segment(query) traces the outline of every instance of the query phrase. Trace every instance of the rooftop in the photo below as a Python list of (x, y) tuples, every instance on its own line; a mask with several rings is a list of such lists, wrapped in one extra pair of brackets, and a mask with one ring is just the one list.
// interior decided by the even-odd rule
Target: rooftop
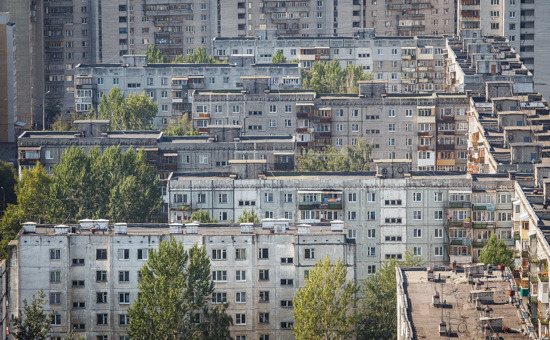
[[(403, 290), (408, 306), (407, 312), (414, 339), (428, 339), (439, 338), (440, 324), (443, 320), (446, 324), (446, 329), (450, 331), (453, 337), (468, 339), (485, 339), (481, 326), (490, 323), (493, 331), (497, 331), (500, 324), (510, 332), (498, 331), (501, 339), (522, 339), (527, 338), (521, 331), (524, 326), (520, 317), (523, 312), (516, 303), (510, 304), (507, 292), (511, 289), (512, 275), (505, 271), (503, 277), (500, 270), (495, 270), (490, 274), (481, 266), (480, 275), (474, 275), (473, 280), (480, 282), (479, 286), (470, 284), (464, 270), (451, 271), (437, 269), (433, 271), (435, 280), (429, 281), (427, 269), (423, 268), (405, 268), (401, 269), (404, 285)], [(484, 303), (480, 303), (481, 309), (476, 307), (475, 296), (479, 296)], [(439, 307), (434, 306), (434, 298), (435, 294), (439, 294)], [(487, 318), (484, 310), (488, 305), (490, 309), (489, 318)]]

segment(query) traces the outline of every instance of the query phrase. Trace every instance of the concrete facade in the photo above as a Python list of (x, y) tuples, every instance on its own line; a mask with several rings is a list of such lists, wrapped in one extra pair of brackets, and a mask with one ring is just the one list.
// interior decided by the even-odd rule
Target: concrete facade
[(292, 339), (292, 300), (298, 287), (302, 287), (308, 274), (318, 260), (328, 256), (333, 260), (340, 259), (348, 268), (348, 280), (355, 280), (355, 244), (348, 241), (341, 223), (335, 229), (326, 224), (299, 228), (286, 222), (279, 230), (266, 223), (254, 226), (208, 225), (130, 225), (120, 224), (107, 226), (108, 221), (86, 220), (77, 225), (65, 226), (53, 226), (26, 224), (16, 240), (9, 244), (8, 268), (10, 272), (9, 293), (10, 318), (21, 305), (23, 298), (29, 300), (36, 291), (43, 288), (48, 300), (46, 310), (55, 310), (56, 316), (51, 332), (52, 336), (62, 336), (74, 327), (76, 334), (95, 339), (127, 339), (127, 309), (137, 297), (139, 271), (148, 258), (149, 251), (158, 247), (159, 243), (172, 237), (183, 244), (186, 250), (196, 244), (203, 246), (211, 260), (212, 278), (215, 284), (215, 291), (212, 295), (211, 304), (229, 302), (228, 314), (235, 320), (231, 330), (231, 336), (252, 339)]
[(16, 131), (22, 130), (15, 125), (18, 120), (17, 103), (17, 95), (16, 91), (17, 87), (16, 68), (16, 64), (15, 59), (16, 55), (15, 36), (15, 24), (10, 21), (9, 13), (0, 13), (0, 97), (0, 142), (16, 142)]

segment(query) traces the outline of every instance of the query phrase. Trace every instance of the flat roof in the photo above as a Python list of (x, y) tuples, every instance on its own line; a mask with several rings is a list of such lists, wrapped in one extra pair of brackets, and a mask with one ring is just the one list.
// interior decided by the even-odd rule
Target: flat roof
[[(442, 320), (450, 325), (456, 337), (464, 339), (483, 339), (480, 323), (480, 319), (484, 316), (483, 312), (477, 310), (474, 303), (470, 302), (470, 293), (475, 289), (469, 284), (465, 273), (447, 270), (434, 270), (434, 277), (441, 280), (434, 282), (428, 281), (427, 270), (410, 269), (403, 268), (402, 273), (406, 288), (404, 292), (409, 301), (408, 315), (413, 331), (413, 339), (430, 339), (439, 338), (439, 325)], [(518, 315), (519, 309), (509, 303), (507, 292), (512, 287), (507, 277), (501, 277), (501, 271), (494, 270), (492, 275), (479, 278), (482, 282), (481, 291), (493, 291), (494, 303), (489, 304), (491, 318), (503, 318), (503, 324), (511, 329), (512, 333), (498, 332), (502, 339), (528, 339), (520, 331), (523, 324)], [(433, 306), (432, 297), (436, 292), (440, 295), (440, 301), (447, 304), (448, 308), (437, 308)], [(484, 303), (483, 308), (487, 307)]]

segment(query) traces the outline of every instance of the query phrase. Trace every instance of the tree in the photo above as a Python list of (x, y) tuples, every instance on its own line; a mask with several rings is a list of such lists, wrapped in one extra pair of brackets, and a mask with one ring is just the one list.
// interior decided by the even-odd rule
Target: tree
[(252, 208), (250, 211), (246, 210), (244, 210), (239, 218), (238, 217), (237, 223), (258, 223), (260, 222), (259, 218), (256, 213)]
[(272, 63), (287, 63), (287, 58), (283, 55), (283, 51), (281, 50), (277, 50), (275, 54), (272, 58)]
[(410, 251), (406, 251), (403, 261), (392, 260), (384, 262), (378, 271), (374, 274), (370, 275), (362, 282), (361, 297), (359, 305), (359, 320), (357, 324), (357, 339), (397, 339), (396, 283), (395, 268), (399, 266), (412, 267), (422, 266), (423, 262), (422, 257), (415, 255)]
[(493, 233), (490, 237), (487, 243), (482, 250), (479, 256), (479, 260), (486, 265), (491, 264), (494, 266), (501, 265), (503, 264), (509, 267), (514, 263), (513, 250), (508, 247), (502, 239), (498, 240), (496, 234)]
[(197, 211), (195, 211), (191, 214), (190, 219), (192, 221), (197, 221), (201, 223), (217, 223), (217, 220), (214, 218), (213, 220), (210, 216), (208, 211), (204, 211), (201, 209)]
[(208, 56), (203, 46), (199, 46), (199, 47), (195, 49), (192, 53), (189, 53), (186, 58), (182, 55), (177, 56), (174, 60), (173, 63), (203, 63), (208, 64), (215, 63), (219, 63), (219, 61), (218, 61), (211, 56)]
[(9, 204), (15, 204), (16, 202), (15, 186), (17, 182), (16, 171), (14, 167), (9, 163), (0, 160), (0, 216), (3, 215), (4, 209)]
[(45, 340), (48, 338), (48, 334), (51, 328), (51, 321), (54, 314), (53, 312), (48, 313), (43, 310), (46, 303), (46, 295), (41, 289), (38, 293), (38, 299), (34, 294), (30, 304), (30, 306), (25, 298), (23, 301), (23, 310), (18, 312), (18, 316), (12, 318), (12, 324), (15, 330), (13, 334), (17, 340)]
[(99, 116), (103, 119), (110, 119), (110, 128), (113, 130), (143, 130), (152, 128), (150, 122), (156, 115), (158, 111), (158, 105), (149, 97), (143, 91), (141, 95), (132, 94), (125, 98), (118, 87), (114, 87), (107, 96), (103, 94), (99, 108)]
[(147, 63), (166, 63), (167, 61), (166, 57), (163, 56), (160, 50), (156, 49), (155, 44), (149, 44), (146, 52), (147, 58)]
[(191, 121), (189, 119), (188, 115), (184, 114), (183, 116), (175, 120), (170, 121), (170, 122), (166, 128), (163, 133), (164, 136), (194, 136), (199, 135), (198, 130), (193, 129)]
[(233, 325), (233, 318), (225, 312), (229, 305), (230, 304), (227, 303), (220, 305), (210, 308), (207, 306), (203, 307), (202, 312), (202, 321), (198, 328), (199, 333), (196, 339), (201, 340), (208, 340), (231, 339), (229, 327)]
[[(138, 284), (139, 296), (128, 310), (130, 320), (128, 335), (133, 339), (186, 339), (197, 338), (199, 334), (205, 339), (214, 338), (205, 336), (215, 332), (209, 327), (200, 322), (196, 325), (197, 319), (195, 315), (206, 307), (209, 299), (215, 287), (210, 275), (210, 261), (203, 247), (193, 246), (189, 251), (185, 251), (183, 245), (172, 238), (168, 241), (161, 241), (158, 250), (151, 250), (147, 261), (140, 271), (141, 278)], [(227, 321), (217, 325), (216, 334), (226, 334)], [(214, 313), (221, 313), (225, 314), (225, 310), (218, 310), (217, 312), (209, 311), (211, 317)], [(225, 320), (227, 316), (215, 317), (219, 320)]]
[(369, 170), (370, 158), (372, 146), (365, 143), (364, 140), (358, 140), (354, 146), (345, 145), (340, 151), (331, 146), (327, 146), (321, 151), (309, 150), (302, 156), (298, 156), (298, 166), (301, 171), (319, 171), (323, 172), (330, 171), (365, 171)]
[(320, 93), (358, 93), (358, 81), (372, 79), (372, 74), (365, 74), (361, 66), (348, 65), (344, 70), (340, 65), (337, 59), (334, 59), (331, 63), (321, 62), (315, 62), (309, 71), (303, 69), (302, 74), (302, 86), (306, 89), (310, 89)]
[(347, 339), (353, 335), (358, 316), (355, 311), (357, 287), (353, 280), (347, 280), (347, 266), (339, 259), (334, 263), (327, 257), (318, 262), (310, 272), (304, 287), (299, 288), (293, 301), (294, 308), (293, 313), (295, 324), (292, 329), (296, 339)]

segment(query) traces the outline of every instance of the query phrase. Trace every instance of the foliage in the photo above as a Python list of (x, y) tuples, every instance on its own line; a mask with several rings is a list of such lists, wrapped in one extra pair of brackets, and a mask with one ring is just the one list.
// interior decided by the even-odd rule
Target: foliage
[(199, 134), (198, 130), (193, 129), (192, 123), (189, 119), (188, 115), (184, 114), (183, 116), (175, 120), (170, 121), (163, 133), (164, 136), (195, 136)]
[(237, 223), (258, 223), (260, 222), (259, 218), (256, 213), (252, 208), (250, 211), (246, 210), (244, 210), (239, 218), (238, 217)]
[[(16, 199), (15, 188), (17, 182), (16, 171), (14, 167), (9, 163), (0, 160), (0, 188), (4, 188), (0, 190), (0, 212), (3, 212), (5, 206), (16, 203)], [(5, 196), (5, 201), (3, 200)]]
[(410, 251), (406, 251), (403, 261), (392, 260), (384, 262), (378, 271), (374, 274), (368, 276), (362, 283), (361, 293), (362, 297), (359, 306), (359, 321), (357, 324), (357, 339), (397, 339), (396, 285), (395, 268), (399, 266), (412, 267), (418, 267), (423, 265), (423, 261), (422, 257), (415, 255)]
[(207, 55), (205, 50), (203, 46), (199, 46), (199, 47), (185, 57), (182, 55), (177, 56), (174, 60), (173, 63), (196, 63), (194, 64), (203, 63), (207, 64), (214, 63), (219, 63), (219, 61), (210, 56)]
[(190, 219), (192, 221), (197, 221), (201, 223), (217, 223), (217, 219), (213, 218), (213, 220), (210, 216), (208, 211), (204, 211), (201, 209), (202, 210), (195, 211), (191, 214)]
[(156, 49), (155, 44), (149, 44), (146, 52), (147, 58), (147, 63), (166, 63), (167, 61), (166, 57), (164, 57), (159, 49)]
[(103, 94), (99, 108), (99, 116), (103, 119), (110, 119), (110, 128), (113, 130), (143, 130), (151, 128), (150, 122), (156, 115), (158, 111), (158, 105), (149, 97), (143, 91), (141, 95), (132, 94), (125, 98), (118, 87), (114, 87), (107, 96)]
[(287, 58), (283, 55), (283, 51), (281, 50), (277, 50), (275, 54), (272, 58), (272, 63), (287, 63)]
[(304, 287), (299, 288), (293, 301), (294, 306), (293, 315), (295, 323), (293, 329), (296, 339), (347, 339), (353, 335), (357, 319), (355, 307), (357, 301), (356, 294), (358, 290), (355, 282), (346, 280), (347, 272), (347, 266), (338, 259), (335, 263), (327, 257), (318, 262), (310, 273)]
[(365, 171), (369, 170), (370, 157), (372, 149), (372, 145), (368, 145), (362, 140), (358, 140), (354, 146), (345, 145), (339, 152), (335, 147), (328, 146), (322, 151), (308, 150), (304, 155), (298, 157), (298, 166), (301, 171), (319, 171), (323, 172), (328, 171)]
[(225, 308), (214, 311), (210, 310), (203, 317), (203, 322), (196, 325), (194, 314), (198, 311), (205, 311), (204, 308), (208, 308), (208, 300), (214, 290), (214, 284), (211, 280), (210, 271), (210, 261), (203, 247), (193, 246), (189, 251), (185, 251), (182, 244), (172, 238), (168, 241), (161, 241), (158, 250), (151, 250), (147, 261), (140, 271), (141, 278), (138, 284), (139, 294), (132, 307), (127, 310), (130, 320), (128, 335), (133, 339), (187, 339), (191, 338), (208, 339), (214, 339), (216, 335), (228, 333), (229, 317), (225, 313)]
[(97, 112), (92, 108), (85, 114), (75, 113), (71, 115), (66, 119), (62, 118), (62, 115), (57, 115), (54, 120), (50, 127), (50, 130), (55, 131), (76, 131), (77, 127), (74, 123), (75, 120), (89, 119), (93, 119), (97, 117)]
[(91, 150), (87, 156), (81, 148), (72, 148), (65, 150), (59, 163), (53, 169), (54, 174), (50, 194), (51, 218), (52, 222), (67, 222), (87, 218), (105, 218), (116, 221), (135, 222), (144, 222), (160, 204), (161, 195), (155, 170), (148, 166), (144, 150), (136, 153), (132, 148), (123, 153), (119, 147), (108, 147), (101, 155), (98, 147)]
[(496, 234), (492, 234), (487, 243), (482, 250), (479, 256), (479, 260), (485, 264), (492, 264), (493, 266), (502, 265), (511, 266), (514, 262), (513, 254), (513, 250), (508, 247), (502, 239), (498, 241)]
[(226, 313), (226, 310), (230, 305), (227, 303), (210, 308), (207, 306), (203, 307), (202, 312), (202, 321), (198, 328), (198, 334), (194, 339), (201, 340), (208, 340), (231, 339), (229, 327), (233, 325), (233, 320), (231, 316)]
[(51, 328), (51, 322), (54, 312), (48, 313), (44, 311), (44, 307), (46, 304), (46, 296), (44, 292), (40, 290), (37, 298), (33, 293), (33, 297), (29, 305), (26, 299), (23, 300), (23, 311), (19, 310), (17, 317), (12, 317), (12, 324), (15, 330), (12, 334), (14, 335), (15, 339), (22, 340), (45, 340), (49, 337), (47, 335)]
[(315, 62), (309, 71), (303, 69), (302, 76), (302, 86), (306, 89), (310, 89), (320, 93), (357, 93), (358, 86), (357, 83), (359, 81), (372, 79), (372, 74), (365, 74), (360, 66), (349, 65), (343, 70), (337, 59), (334, 59), (331, 63), (321, 62)]

